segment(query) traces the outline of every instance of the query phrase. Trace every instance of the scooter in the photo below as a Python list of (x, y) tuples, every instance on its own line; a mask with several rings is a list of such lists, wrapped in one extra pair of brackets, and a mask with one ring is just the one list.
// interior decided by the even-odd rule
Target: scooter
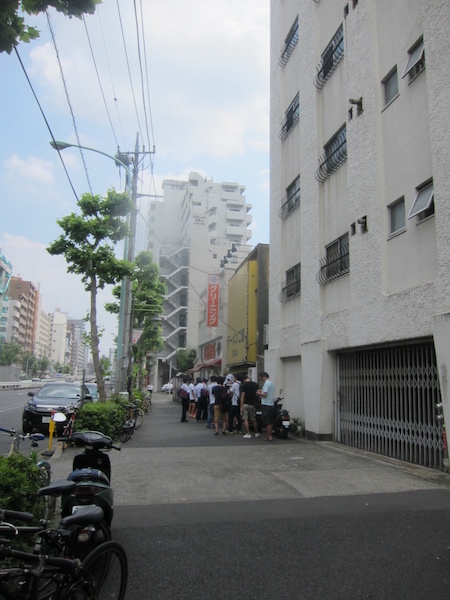
[(109, 529), (113, 516), (113, 490), (110, 484), (111, 476), (111, 466), (109, 456), (103, 451), (113, 449), (120, 451), (120, 447), (114, 446), (111, 438), (95, 431), (74, 432), (69, 440), (77, 446), (85, 449), (74, 457), (72, 466), (73, 470), (67, 479), (76, 483), (75, 489), (69, 494), (62, 497), (61, 508), (62, 517), (66, 517), (76, 512), (81, 506), (94, 505), (101, 507), (104, 514), (104, 521)]
[(294, 433), (298, 427), (296, 425), (290, 422), (290, 416), (288, 410), (283, 408), (282, 401), (284, 398), (280, 397), (274, 398), (274, 418), (272, 432), (275, 435), (284, 439), (288, 439), (288, 432)]

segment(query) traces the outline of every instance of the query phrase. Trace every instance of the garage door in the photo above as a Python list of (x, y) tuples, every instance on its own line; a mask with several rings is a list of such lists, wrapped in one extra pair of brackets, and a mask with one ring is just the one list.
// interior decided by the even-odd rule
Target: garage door
[(338, 371), (337, 426), (338, 440), (342, 443), (427, 467), (441, 468), (444, 448), (442, 430), (442, 425), (437, 418), (436, 404), (441, 402), (440, 390), (434, 345), (430, 342), (393, 347), (357, 351), (338, 355)]

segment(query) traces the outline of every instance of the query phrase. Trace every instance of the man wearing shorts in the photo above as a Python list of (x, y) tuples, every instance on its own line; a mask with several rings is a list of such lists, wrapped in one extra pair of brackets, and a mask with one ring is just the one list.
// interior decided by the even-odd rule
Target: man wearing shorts
[(249, 439), (252, 437), (249, 429), (249, 421), (252, 422), (255, 433), (255, 437), (259, 437), (258, 426), (256, 418), (256, 406), (259, 402), (257, 394), (258, 386), (256, 382), (251, 381), (247, 374), (245, 375), (242, 381), (241, 394), (240, 398), (241, 404), (241, 413), (246, 433), (242, 438)]
[(267, 372), (262, 372), (261, 377), (263, 381), (263, 385), (262, 390), (257, 390), (257, 395), (261, 398), (262, 420), (263, 425), (266, 430), (266, 436), (264, 439), (267, 441), (273, 441), (272, 434), (275, 390), (273, 382), (271, 381)]

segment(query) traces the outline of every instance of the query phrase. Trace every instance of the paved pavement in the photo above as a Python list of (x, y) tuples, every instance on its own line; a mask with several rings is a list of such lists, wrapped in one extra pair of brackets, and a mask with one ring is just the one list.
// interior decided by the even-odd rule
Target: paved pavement
[[(247, 440), (237, 435), (214, 435), (202, 423), (180, 423), (181, 407), (167, 396), (155, 394), (152, 413), (119, 452), (111, 452), (112, 484), (116, 495), (112, 536), (126, 547), (129, 569), (127, 600), (212, 600), (234, 600), (241, 597), (251, 600), (394, 600), (423, 600), (450, 598), (450, 550), (448, 540), (450, 525), (450, 477), (445, 474), (385, 459), (376, 455), (347, 448), (338, 444), (295, 439), (264, 442), (262, 438)], [(71, 449), (52, 458), (53, 478), (67, 477), (75, 451)]]
[[(204, 424), (194, 422), (180, 423), (180, 405), (165, 394), (154, 394), (152, 411), (130, 441), (122, 445), (121, 452), (111, 451), (112, 477), (116, 507), (206, 502), (249, 501), (352, 496), (444, 489), (450, 492), (450, 475), (382, 457), (334, 443), (311, 441), (299, 438), (266, 442), (262, 438), (247, 440), (238, 435), (214, 435)], [(76, 450), (71, 448), (61, 453), (57, 448), (52, 459), (53, 479), (66, 478), (71, 469), (71, 463)]]

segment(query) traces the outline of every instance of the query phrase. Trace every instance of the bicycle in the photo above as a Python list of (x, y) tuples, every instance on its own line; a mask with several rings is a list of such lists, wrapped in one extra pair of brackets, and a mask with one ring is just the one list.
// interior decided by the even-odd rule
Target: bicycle
[[(13, 438), (8, 452), (8, 456), (20, 453), (20, 443), (23, 441), (30, 441), (31, 446), (33, 449), (38, 447), (38, 442), (44, 440), (45, 438), (44, 434), (36, 433), (18, 434), (14, 428), (7, 429), (0, 427), (0, 432), (10, 435)], [(44, 486), (49, 484), (51, 480), (51, 470), (50, 463), (42, 458), (36, 461), (36, 466), (38, 467), (43, 487)]]
[(148, 392), (147, 392), (141, 402), (141, 407), (145, 414), (147, 415), (151, 412), (152, 404), (152, 393)]
[(0, 596), (6, 600), (102, 600), (107, 598), (113, 600), (123, 600), (125, 597), (128, 575), (127, 557), (124, 548), (117, 542), (107, 541), (94, 548), (84, 559), (45, 555), (15, 550), (7, 538), (18, 536), (29, 528), (17, 526), (5, 521), (5, 519), (29, 522), (33, 519), (32, 514), (0, 509), (0, 532), (4, 537), (0, 537), (0, 557), (16, 560), (17, 564), (0, 568)]

